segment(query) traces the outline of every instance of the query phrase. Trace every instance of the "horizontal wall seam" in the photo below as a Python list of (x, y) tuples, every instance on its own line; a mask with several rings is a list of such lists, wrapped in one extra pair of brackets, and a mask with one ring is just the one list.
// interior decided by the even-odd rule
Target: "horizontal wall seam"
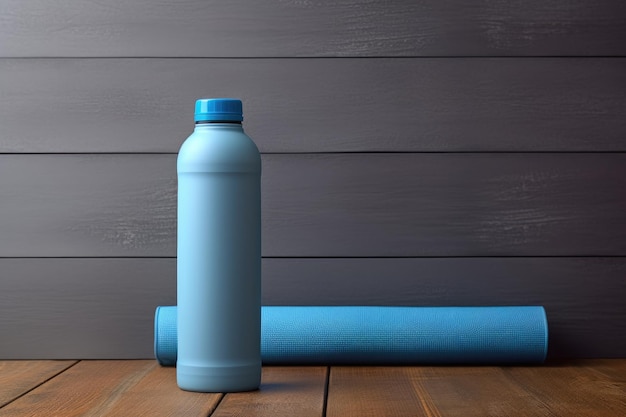
[[(596, 151), (592, 150), (573, 150), (575, 151), (559, 150), (523, 151), (507, 151), (491, 150), (475, 151), (471, 150), (463, 151), (382, 151), (375, 150), (369, 151), (326, 151), (278, 152), (259, 152), (263, 155), (361, 155), (382, 154), (389, 155), (396, 154), (400, 155), (417, 154), (522, 154), (626, 154), (626, 149), (624, 150), (600, 150)], [(110, 155), (177, 155), (177, 152), (0, 152), (0, 155), (18, 155), (22, 156), (35, 155), (48, 155), (52, 156), (71, 155), (96, 156), (101, 155), (105, 156)]]
[[(322, 260), (327, 259), (331, 260), (338, 259), (393, 259), (589, 259), (626, 258), (626, 255), (594, 255), (576, 254), (574, 255), (473, 255), (475, 256), (461, 255), (413, 256), (263, 256), (262, 259), (270, 260), (274, 259), (299, 260)], [(78, 260), (101, 259), (176, 259), (176, 256), (82, 256), (78, 257), (66, 256), (0, 256), (0, 260), (21, 259), (57, 259)]]
[(615, 59), (626, 58), (626, 55), (391, 55), (369, 56), (317, 56), (313, 55), (309, 56), (153, 56), (149, 55), (145, 56), (122, 56), (0, 56), (0, 60), (4, 59), (9, 60), (34, 60), (38, 59), (52, 60), (57, 59), (61, 60), (66, 59), (70, 60), (75, 59), (132, 59), (185, 60), (297, 60), (310, 60), (314, 59), (318, 60), (322, 59), (326, 60), (359, 59), (524, 59), (526, 58), (537, 59)]

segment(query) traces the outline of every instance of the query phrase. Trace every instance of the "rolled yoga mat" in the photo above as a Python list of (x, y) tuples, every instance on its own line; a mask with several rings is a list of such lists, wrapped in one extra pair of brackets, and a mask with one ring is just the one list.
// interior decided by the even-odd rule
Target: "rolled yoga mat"
[[(264, 364), (369, 364), (373, 365), (414, 364), (484, 364), (507, 363), (542, 363), (547, 355), (548, 329), (545, 309), (540, 306), (482, 307), (381, 307), (359, 306), (263, 306), (262, 310), (261, 355)], [(155, 311), (155, 357), (162, 366), (175, 366), (177, 354), (177, 310), (175, 306), (160, 306)]]

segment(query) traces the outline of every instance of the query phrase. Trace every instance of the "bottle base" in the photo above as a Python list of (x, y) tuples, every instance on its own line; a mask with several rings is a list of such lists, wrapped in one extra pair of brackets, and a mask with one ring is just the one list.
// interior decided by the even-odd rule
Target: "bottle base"
[(261, 380), (261, 364), (226, 366), (206, 366), (188, 365), (177, 363), (177, 383), (180, 389), (187, 391), (221, 393), (234, 392), (253, 391), (259, 388)]

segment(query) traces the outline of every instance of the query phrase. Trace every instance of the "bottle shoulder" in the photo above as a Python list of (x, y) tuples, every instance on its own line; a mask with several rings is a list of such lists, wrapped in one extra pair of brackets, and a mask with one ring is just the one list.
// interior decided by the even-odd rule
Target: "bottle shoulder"
[(196, 129), (184, 142), (179, 151), (177, 161), (178, 172), (260, 172), (261, 164), (259, 151), (252, 139), (245, 134), (242, 129)]

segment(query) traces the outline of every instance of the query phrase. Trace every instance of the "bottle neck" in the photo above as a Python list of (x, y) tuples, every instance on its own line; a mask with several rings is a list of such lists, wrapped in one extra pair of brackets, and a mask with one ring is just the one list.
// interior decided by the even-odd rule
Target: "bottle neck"
[(205, 121), (195, 122), (195, 130), (210, 130), (214, 129), (229, 130), (235, 130), (242, 131), (243, 127), (241, 122), (225, 121), (219, 121), (215, 122), (213, 121), (209, 122)]
[(201, 120), (195, 122), (196, 125), (201, 124), (236, 124), (240, 125), (243, 123), (240, 121), (231, 121), (227, 120), (219, 121), (205, 120)]

